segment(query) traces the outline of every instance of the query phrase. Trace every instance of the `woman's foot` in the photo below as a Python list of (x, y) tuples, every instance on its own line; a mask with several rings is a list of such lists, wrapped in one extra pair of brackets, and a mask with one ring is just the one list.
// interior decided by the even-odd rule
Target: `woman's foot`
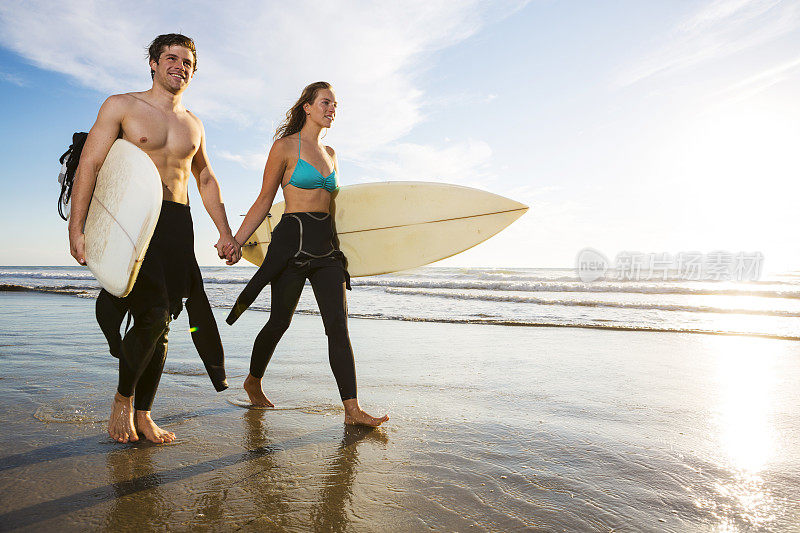
[(345, 424), (352, 425), (360, 425), (372, 427), (377, 427), (389, 420), (389, 416), (385, 415), (379, 418), (373, 417), (362, 410), (358, 403), (358, 399), (353, 399), (345, 400), (343, 403), (345, 410)]
[(126, 397), (116, 392), (108, 425), (108, 434), (116, 441), (122, 443), (133, 442), (138, 440), (138, 436), (134, 426), (132, 397)]
[(255, 407), (275, 407), (268, 399), (263, 392), (260, 379), (248, 374), (248, 375), (244, 382), (243, 387), (247, 393), (251, 404)]
[(152, 419), (149, 411), (145, 411), (137, 410), (135, 413), (135, 419), (136, 429), (141, 432), (146, 439), (155, 443), (168, 443), (174, 441), (176, 437), (175, 437), (174, 433), (164, 430), (157, 426)]

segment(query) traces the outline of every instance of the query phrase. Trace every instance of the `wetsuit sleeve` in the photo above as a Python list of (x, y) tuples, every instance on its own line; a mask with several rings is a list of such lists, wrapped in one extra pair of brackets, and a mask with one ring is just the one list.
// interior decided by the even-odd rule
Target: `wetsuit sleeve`
[(224, 365), (224, 352), (216, 322), (208, 299), (201, 285), (195, 284), (186, 303), (186, 308), (188, 315), (192, 340), (209, 376), (216, 391), (220, 392), (228, 388)]
[(292, 223), (288, 227), (282, 220), (272, 235), (273, 240), (269, 245), (265, 259), (253, 277), (247, 284), (238, 297), (226, 320), (229, 325), (233, 325), (238, 318), (255, 300), (263, 289), (276, 278), (286, 267), (291, 258), (295, 255), (297, 251), (295, 243), (299, 242), (299, 228)]

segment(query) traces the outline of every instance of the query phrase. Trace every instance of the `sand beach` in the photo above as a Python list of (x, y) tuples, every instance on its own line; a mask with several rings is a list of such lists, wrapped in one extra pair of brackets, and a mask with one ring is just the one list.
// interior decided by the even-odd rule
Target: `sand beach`
[(231, 389), (215, 393), (191, 344), (185, 314), (172, 324), (166, 369), (153, 410), (154, 419), (179, 437), (173, 445), (115, 444), (104, 431), (116, 379), (116, 366), (93, 319), (93, 300), (70, 295), (0, 291), (0, 529), (28, 531), (72, 530), (282, 531), (792, 531), (800, 521), (800, 386), (800, 344), (794, 341), (731, 336), (351, 319), (350, 329), (357, 360), (360, 400), (366, 409), (391, 415), (391, 421), (377, 430), (347, 428), (327, 360), (321, 318), (297, 315), (265, 376), (265, 390), (277, 409), (253, 410), (240, 407), (252, 340), (267, 313), (247, 312), (236, 326), (222, 328)]

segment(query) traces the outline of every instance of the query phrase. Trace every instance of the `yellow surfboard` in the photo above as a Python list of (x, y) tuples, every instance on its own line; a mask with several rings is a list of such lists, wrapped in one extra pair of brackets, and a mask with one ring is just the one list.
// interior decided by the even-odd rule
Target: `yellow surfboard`
[[(501, 196), (476, 189), (462, 186), (427, 182), (383, 182), (345, 186), (333, 194), (332, 211), (341, 249), (348, 261), (348, 271), (352, 277), (383, 274), (422, 266), (451, 256), (466, 250), (492, 237), (528, 211), (528, 206)], [(272, 206), (270, 214), (242, 247), (242, 257), (259, 267), (263, 261), (274, 229), (283, 214), (285, 205), (281, 202)]]

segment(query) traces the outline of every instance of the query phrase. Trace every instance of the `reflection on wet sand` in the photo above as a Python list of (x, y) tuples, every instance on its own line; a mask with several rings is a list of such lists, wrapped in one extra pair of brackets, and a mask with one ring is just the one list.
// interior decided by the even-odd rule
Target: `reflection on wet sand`
[(244, 427), (244, 445), (249, 450), (271, 450), (271, 452), (262, 455), (256, 459), (245, 464), (243, 471), (244, 477), (235, 483), (247, 494), (246, 500), (251, 508), (244, 512), (248, 519), (245, 525), (256, 530), (265, 528), (286, 527), (291, 507), (287, 501), (285, 491), (281, 489), (280, 479), (285, 473), (274, 457), (275, 446), (270, 435), (270, 428), (265, 419), (265, 411), (257, 409), (246, 410), (243, 417)]
[[(107, 469), (115, 497), (112, 501), (111, 507), (103, 522), (103, 528), (108, 531), (118, 531), (126, 526), (153, 530), (170, 522), (169, 518), (173, 511), (173, 506), (169, 498), (159, 486), (164, 482), (155, 471), (152, 458), (159, 450), (154, 446), (144, 445), (140, 447), (131, 447), (110, 452), (106, 454)], [(135, 505), (131, 505), (130, 498), (135, 498)]]
[[(301, 511), (311, 505), (311, 523), (315, 530), (340, 531), (347, 529), (350, 523), (350, 512), (353, 494), (352, 488), (357, 472), (359, 443), (367, 440), (383, 444), (389, 440), (382, 430), (372, 428), (344, 426), (342, 437), (333, 454), (328, 465), (323, 467), (322, 479), (312, 472), (316, 469), (313, 454), (282, 456), (267, 452), (243, 465), (244, 476), (234, 483), (248, 494), (249, 508), (240, 510), (248, 519), (243, 525), (249, 528), (287, 528), (296, 527), (310, 518)], [(270, 436), (270, 428), (266, 420), (268, 410), (248, 410), (244, 416), (245, 433), (244, 444), (250, 450), (277, 450), (285, 447), (288, 442), (276, 447)], [(330, 432), (325, 430), (319, 439), (311, 439), (307, 444), (325, 447), (329, 442)], [(322, 486), (317, 499), (312, 495), (315, 488)]]
[(353, 497), (352, 491), (358, 464), (358, 446), (361, 441), (368, 440), (386, 445), (388, 438), (381, 429), (345, 425), (344, 434), (328, 469), (324, 476), (319, 502), (312, 507), (311, 517), (316, 531), (344, 531), (348, 528), (351, 505)]

